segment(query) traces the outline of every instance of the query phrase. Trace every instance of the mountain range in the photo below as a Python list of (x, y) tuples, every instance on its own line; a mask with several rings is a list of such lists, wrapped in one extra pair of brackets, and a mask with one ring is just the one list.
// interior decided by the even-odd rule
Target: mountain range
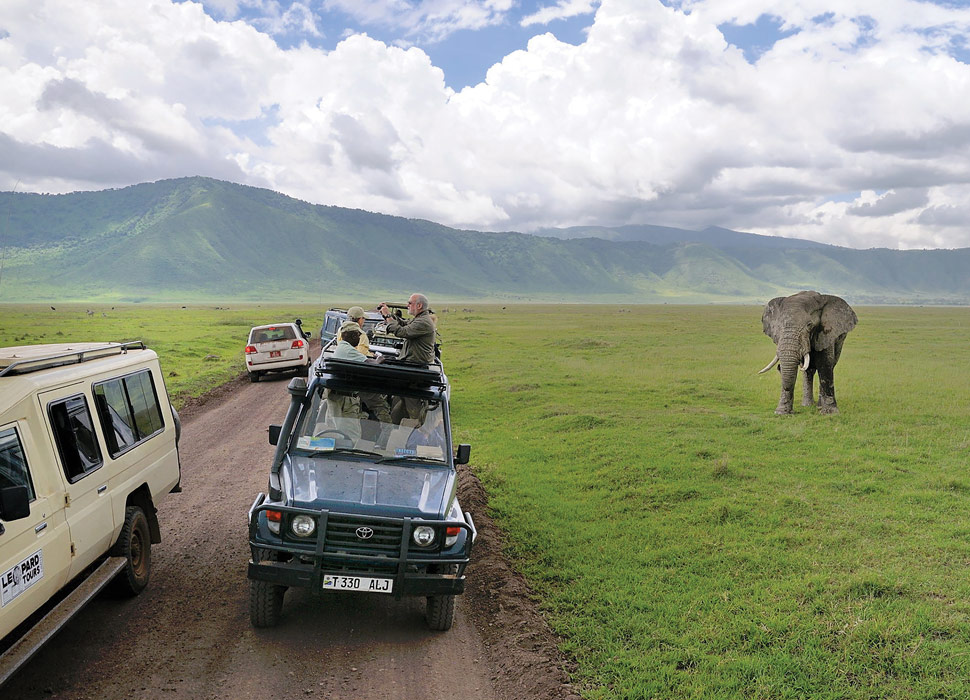
[(337, 299), (397, 299), (419, 290), (438, 300), (548, 301), (644, 303), (762, 303), (775, 296), (807, 288), (844, 296), (853, 303), (970, 304), (970, 249), (905, 251), (882, 249), (857, 250), (808, 241), (750, 234), (715, 227), (694, 231), (658, 226), (586, 227), (541, 230), (533, 234), (511, 232), (493, 233), (452, 229), (433, 222), (303, 202), (272, 191), (201, 177), (189, 177), (102, 191), (52, 195), (0, 192), (0, 302), (63, 301), (185, 301), (240, 300), (325, 302)]

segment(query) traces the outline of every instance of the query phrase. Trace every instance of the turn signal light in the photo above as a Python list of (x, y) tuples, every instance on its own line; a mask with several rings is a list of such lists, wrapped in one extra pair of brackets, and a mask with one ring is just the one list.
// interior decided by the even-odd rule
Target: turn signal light
[(450, 526), (446, 528), (446, 536), (453, 537), (451, 536), (456, 536), (461, 532), (461, 528), (457, 526)]
[(245, 354), (253, 354), (257, 353), (257, 349), (253, 346), (248, 344), (245, 348)]
[(295, 349), (302, 348), (304, 345), (304, 341), (300, 339), (296, 339), (298, 340), (294, 340), (291, 346), (291, 349)]
[(282, 514), (280, 511), (270, 510), (266, 510), (265, 512), (267, 519), (267, 525), (270, 531), (276, 535), (280, 534), (282, 518)]

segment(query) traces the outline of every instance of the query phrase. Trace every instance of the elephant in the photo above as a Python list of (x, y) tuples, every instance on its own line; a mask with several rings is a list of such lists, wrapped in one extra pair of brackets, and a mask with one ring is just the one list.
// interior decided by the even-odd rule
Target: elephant
[(838, 413), (834, 384), (834, 369), (839, 359), (846, 335), (856, 326), (858, 319), (852, 308), (841, 297), (810, 291), (801, 291), (790, 296), (773, 298), (765, 307), (762, 320), (764, 332), (777, 344), (776, 356), (759, 374), (766, 372), (777, 364), (781, 377), (781, 394), (775, 414), (792, 414), (792, 409), (796, 372), (799, 368), (804, 371), (802, 406), (813, 406), (813, 381), (816, 371), (819, 377), (818, 408), (821, 414)]

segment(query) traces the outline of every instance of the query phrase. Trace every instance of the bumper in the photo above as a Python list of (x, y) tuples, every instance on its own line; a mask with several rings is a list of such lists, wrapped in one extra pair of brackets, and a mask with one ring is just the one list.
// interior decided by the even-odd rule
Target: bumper
[[(392, 595), (396, 598), (407, 596), (451, 595), (463, 593), (465, 581), (464, 571), (470, 559), (471, 548), (477, 533), (470, 513), (465, 513), (464, 520), (431, 521), (423, 519), (352, 515), (266, 504), (264, 494), (259, 494), (250, 510), (249, 541), (253, 557), (248, 567), (248, 578), (289, 587), (303, 587), (322, 592), (324, 575), (393, 579)], [(286, 532), (286, 521), (297, 514), (309, 515), (317, 521), (316, 534), (305, 542), (294, 543), (290, 538), (269, 534), (259, 515), (267, 510), (279, 511), (283, 514), (282, 532)], [(461, 534), (453, 547), (437, 551), (416, 550), (411, 544), (412, 530), (419, 525), (430, 525), (442, 531), (448, 527), (460, 528)], [(392, 545), (377, 551), (346, 539), (347, 523), (369, 530), (394, 531)]]
[(312, 361), (308, 354), (302, 358), (257, 362), (251, 364), (247, 361), (247, 372), (259, 371), (257, 372), (272, 371), (278, 371), (299, 368), (305, 368), (309, 367)]
[[(328, 574), (341, 575), (348, 575), (347, 570), (338, 570), (328, 571), (324, 568), (308, 564), (268, 562), (255, 563), (251, 561), (248, 568), (248, 578), (289, 587), (303, 587), (315, 590), (323, 590), (323, 576)], [(407, 596), (424, 596), (454, 594), (461, 594), (464, 590), (465, 578), (463, 574), (434, 574), (406, 573), (402, 576), (398, 575), (390, 576), (372, 573), (367, 576), (394, 579), (393, 591), (392, 595), (396, 598)]]

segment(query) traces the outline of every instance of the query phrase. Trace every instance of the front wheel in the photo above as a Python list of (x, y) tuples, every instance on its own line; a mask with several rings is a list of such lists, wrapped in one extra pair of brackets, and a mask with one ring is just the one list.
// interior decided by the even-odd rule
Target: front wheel
[(116, 594), (129, 597), (137, 595), (147, 586), (150, 577), (151, 561), (151, 544), (149, 523), (142, 509), (136, 506), (128, 506), (125, 513), (125, 522), (118, 540), (111, 550), (109, 555), (125, 557), (126, 562), (124, 568), (109, 585)]
[(448, 631), (452, 626), (453, 622), (455, 597), (452, 593), (447, 595), (437, 595), (427, 597), (426, 614), (426, 621), (429, 629), (437, 631)]
[(262, 581), (250, 579), (250, 613), (251, 623), (254, 627), (261, 628), (274, 627), (279, 624), (285, 591), (285, 587)]

